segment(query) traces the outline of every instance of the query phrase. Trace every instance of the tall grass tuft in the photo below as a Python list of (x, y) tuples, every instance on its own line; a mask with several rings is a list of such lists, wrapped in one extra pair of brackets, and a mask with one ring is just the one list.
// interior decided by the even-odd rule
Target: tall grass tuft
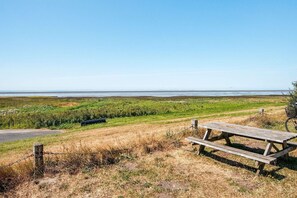
[(31, 179), (31, 178), (33, 174), (33, 165), (32, 161), (28, 160), (27, 161), (20, 163), (12, 167), (7, 167), (1, 166), (0, 169), (0, 192), (5, 192), (13, 188), (17, 185), (26, 180)]
[(253, 126), (254, 127), (264, 128), (271, 129), (280, 130), (284, 130), (285, 132), (285, 124), (286, 117), (285, 112), (281, 112), (283, 113), (275, 114), (271, 114), (257, 115), (251, 116), (248, 118), (244, 120), (237, 122), (237, 124)]

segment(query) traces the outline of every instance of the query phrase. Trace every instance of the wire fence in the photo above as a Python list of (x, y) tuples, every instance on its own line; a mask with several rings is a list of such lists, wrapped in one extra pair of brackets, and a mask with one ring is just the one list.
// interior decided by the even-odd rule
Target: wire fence
[[(89, 152), (85, 153), (73, 152), (43, 152), (43, 155), (65, 155), (74, 154), (83, 155), (87, 154), (92, 155), (100, 154), (102, 152)], [(35, 154), (29, 154), (15, 161), (5, 165), (0, 166), (0, 169), (2, 169), (10, 167), (23, 161), (25, 161), (30, 158), (35, 156), (33, 155)]]
[(4, 169), (2, 168), (7, 168), (12, 166), (16, 164), (26, 160), (34, 156), (33, 154), (30, 154), (26, 155), (26, 156), (19, 159), (6, 165), (0, 166), (0, 170), (1, 168)]
[(45, 155), (65, 155), (74, 154), (83, 155), (87, 154), (92, 155), (100, 154), (102, 152), (87, 152), (83, 153), (77, 152), (44, 152)]

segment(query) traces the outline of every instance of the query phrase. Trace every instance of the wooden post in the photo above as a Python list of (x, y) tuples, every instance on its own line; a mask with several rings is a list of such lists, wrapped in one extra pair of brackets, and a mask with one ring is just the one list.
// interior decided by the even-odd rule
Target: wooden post
[(34, 163), (34, 178), (39, 178), (44, 176), (44, 167), (43, 150), (43, 144), (37, 143), (36, 142), (33, 146)]
[(198, 120), (196, 119), (192, 119), (192, 126), (195, 131), (195, 134), (198, 135)]

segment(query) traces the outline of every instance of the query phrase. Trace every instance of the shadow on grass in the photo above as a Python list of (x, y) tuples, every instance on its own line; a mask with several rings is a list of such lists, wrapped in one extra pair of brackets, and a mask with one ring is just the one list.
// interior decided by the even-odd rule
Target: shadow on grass
[[(278, 172), (284, 168), (286, 168), (295, 171), (297, 171), (297, 157), (290, 156), (288, 159), (280, 158), (278, 160), (277, 165), (273, 170), (269, 171), (264, 170), (262, 174), (262, 175), (266, 176), (270, 176), (275, 179), (280, 180), (287, 178), (283, 175)], [(204, 151), (203, 154), (204, 156), (212, 158), (222, 163), (228, 164), (228, 165), (245, 169), (253, 172), (257, 172), (257, 168), (229, 159), (226, 158), (222, 156), (216, 155), (217, 150), (213, 150), (209, 152)], [(264, 153), (264, 149), (260, 148), (251, 148), (244, 145), (242, 144), (234, 143), (233, 142), (232, 147), (239, 148), (244, 150), (262, 154)]]

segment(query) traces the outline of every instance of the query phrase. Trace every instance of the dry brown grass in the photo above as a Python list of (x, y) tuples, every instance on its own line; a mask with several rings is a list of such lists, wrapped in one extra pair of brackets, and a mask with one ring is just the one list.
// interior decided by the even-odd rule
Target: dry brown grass
[[(48, 175), (37, 183), (31, 182), (23, 184), (17, 187), (16, 191), (11, 192), (10, 196), (19, 197), (121, 197), (221, 197), (296, 197), (296, 188), (295, 179), (297, 175), (296, 171), (285, 168), (278, 172), (286, 176), (286, 178), (281, 180), (270, 176), (265, 176), (255, 177), (254, 173), (239, 166), (234, 166), (215, 160), (211, 157), (205, 156), (197, 156), (190, 152), (191, 147), (183, 145), (181, 148), (177, 148), (159, 151), (136, 158), (127, 158), (120, 161), (115, 165), (92, 169), (83, 169), (77, 174), (62, 174)], [(243, 158), (235, 157), (227, 155), (225, 157), (238, 163), (244, 163), (252, 166), (252, 162)], [(222, 155), (222, 153), (217, 152), (216, 155)], [(269, 170), (274, 168), (269, 166)]]
[(235, 121), (234, 123), (238, 124), (251, 126), (255, 127), (272, 129), (281, 130), (285, 131), (285, 126), (284, 124), (287, 117), (284, 110), (278, 110), (280, 111), (269, 112), (271, 113), (266, 113), (263, 115), (260, 114), (252, 115), (245, 119)]
[(30, 180), (33, 174), (33, 165), (32, 161), (28, 160), (11, 167), (4, 167), (0, 168), (0, 192), (5, 192), (13, 188), (22, 182)]
[[(59, 153), (51, 153), (47, 154), (45, 160), (46, 174), (54, 174), (63, 173), (76, 174), (83, 170), (88, 170), (102, 167), (103, 166), (115, 164), (124, 159), (135, 158), (158, 151), (162, 151), (181, 146), (181, 140), (193, 131), (188, 130), (181, 132), (167, 131), (166, 135), (157, 135), (153, 134), (140, 136), (142, 135), (133, 136), (135, 137), (129, 140), (129, 143), (125, 142), (117, 142), (112, 145), (105, 144), (95, 148), (82, 144), (76, 145), (72, 145), (68, 147), (63, 146)], [(23, 181), (27, 181), (32, 179), (33, 172), (32, 163), (31, 161), (26, 161), (12, 167), (0, 168), (0, 192), (5, 192), (11, 189)]]

